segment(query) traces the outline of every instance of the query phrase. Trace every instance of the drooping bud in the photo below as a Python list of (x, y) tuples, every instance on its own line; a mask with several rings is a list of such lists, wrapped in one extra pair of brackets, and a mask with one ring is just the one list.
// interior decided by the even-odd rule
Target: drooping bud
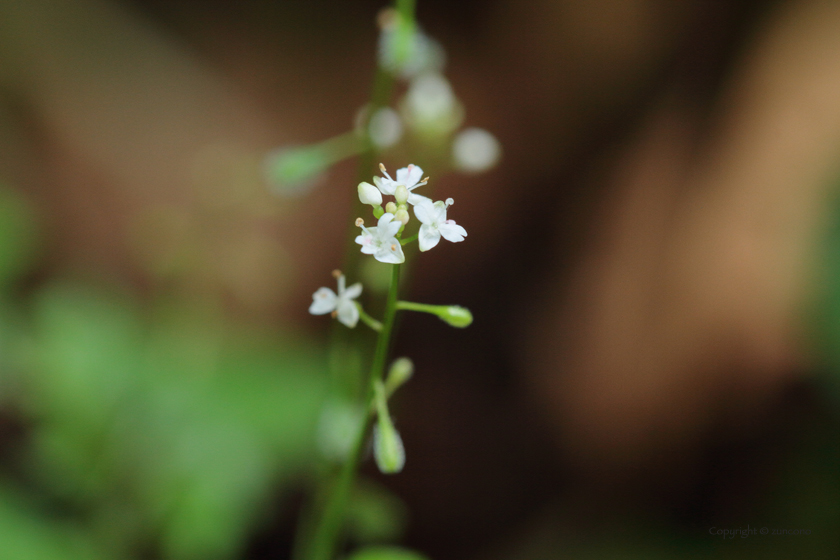
[(376, 207), (377, 206), (381, 206), (383, 200), (381, 192), (375, 186), (365, 182), (361, 182), (358, 186), (358, 192), (359, 198), (362, 203)]
[(439, 318), (453, 327), (464, 328), (470, 325), (473, 321), (473, 317), (470, 311), (466, 308), (454, 305), (452, 306), (441, 306), (437, 314), (438, 314)]
[(405, 452), (403, 443), (390, 417), (387, 406), (387, 399), (384, 386), (381, 382), (376, 382), (374, 395), (377, 412), (377, 423), (374, 427), (373, 438), (374, 457), (380, 471), (384, 474), (392, 474), (400, 472), (403, 468), (405, 463)]
[(397, 185), (395, 192), (395, 197), (397, 204), (402, 205), (406, 204), (408, 199), (409, 193), (408, 189), (403, 185)]
[(398, 432), (394, 427), (389, 418), (385, 421), (381, 417), (374, 429), (374, 456), (379, 470), (384, 474), (395, 474), (401, 472), (405, 464), (405, 452), (403, 443)]
[(398, 208), (395, 214), (395, 218), (394, 219), (401, 222), (405, 225), (408, 223), (410, 218), (407, 209), (403, 206)]
[(395, 360), (390, 367), (385, 384), (385, 390), (386, 396), (390, 397), (396, 390), (413, 376), (414, 370), (414, 364), (408, 357), (402, 357)]
[(386, 212), (393, 214), (395, 214), (397, 210), (397, 206), (393, 201), (389, 201), (386, 205), (385, 208)]

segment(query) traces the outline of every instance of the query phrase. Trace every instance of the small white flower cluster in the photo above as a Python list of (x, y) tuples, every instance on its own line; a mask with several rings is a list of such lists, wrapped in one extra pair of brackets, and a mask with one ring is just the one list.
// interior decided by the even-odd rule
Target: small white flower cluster
[[(360, 183), (358, 187), (360, 201), (374, 207), (374, 215), (379, 217), (378, 226), (367, 228), (361, 218), (357, 220), (357, 224), (364, 231), (355, 240), (361, 247), (362, 253), (371, 254), (380, 262), (398, 264), (405, 260), (400, 241), (397, 236), (409, 221), (407, 203), (413, 206), (415, 216), (421, 223), (418, 235), (419, 247), (421, 251), (426, 251), (436, 246), (442, 237), (452, 242), (461, 242), (468, 235), (464, 228), (447, 218), (447, 208), (453, 204), (453, 199), (449, 198), (445, 201), (433, 202), (430, 198), (414, 193), (414, 189), (427, 184), (428, 178), (423, 178), (423, 169), (413, 164), (397, 170), (395, 179), (390, 176), (384, 166), (379, 164), (384, 177), (375, 176), (373, 180), (376, 187), (366, 182)], [(395, 196), (395, 201), (386, 203), (384, 214), (382, 209), (383, 195)]]
[[(365, 182), (358, 184), (358, 194), (362, 203), (373, 207), (373, 214), (379, 220), (376, 226), (366, 227), (362, 218), (356, 219), (356, 224), (363, 232), (354, 239), (363, 254), (373, 255), (376, 260), (390, 264), (402, 264), (406, 259), (401, 245), (414, 239), (401, 240), (402, 232), (409, 221), (408, 204), (413, 207), (414, 215), (421, 224), (416, 237), (421, 252), (428, 251), (437, 245), (442, 237), (451, 242), (462, 242), (467, 235), (466, 229), (447, 218), (447, 210), (454, 202), (452, 198), (434, 202), (430, 198), (414, 193), (415, 189), (428, 183), (428, 177), (423, 178), (423, 169), (413, 163), (396, 171), (396, 179), (389, 175), (384, 165), (379, 164), (384, 177), (377, 176), (372, 179), (375, 185)], [(345, 289), (345, 278), (338, 270), (333, 273), (338, 282), (338, 294), (325, 287), (319, 288), (313, 295), (313, 302), (309, 309), (310, 313), (319, 315), (330, 313), (348, 327), (355, 327), (360, 317), (358, 305), (354, 300), (362, 293), (362, 285), (358, 283)], [(394, 196), (394, 201), (387, 202), (383, 208), (383, 196)]]

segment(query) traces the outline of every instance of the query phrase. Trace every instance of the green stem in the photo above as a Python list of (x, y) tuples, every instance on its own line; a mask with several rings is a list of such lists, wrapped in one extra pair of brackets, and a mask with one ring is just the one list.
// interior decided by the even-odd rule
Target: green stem
[[(372, 416), (368, 413), (357, 436), (350, 454), (342, 466), (338, 478), (321, 515), (317, 522), (307, 557), (308, 560), (331, 560), (336, 550), (344, 521), (347, 505), (372, 423)], [(384, 368), (396, 315), (400, 265), (394, 263), (392, 270), (391, 281), (386, 302), (385, 316), (377, 340), (373, 363), (367, 380), (368, 392), (365, 404), (371, 401), (374, 391), (375, 383), (383, 381)]]
[(405, 301), (397, 301), (396, 306), (397, 310), (403, 310), (423, 312), (439, 315), (442, 309), (449, 306), (425, 304)]
[(403, 239), (400, 240), (401, 245), (405, 245), (416, 240), (419, 236), (419, 231), (418, 234), (416, 234), (410, 237)]
[(379, 332), (382, 328), (382, 323), (372, 317), (365, 312), (362, 306), (359, 302), (355, 302), (357, 308), (359, 312), (360, 318), (365, 324), (373, 330)]

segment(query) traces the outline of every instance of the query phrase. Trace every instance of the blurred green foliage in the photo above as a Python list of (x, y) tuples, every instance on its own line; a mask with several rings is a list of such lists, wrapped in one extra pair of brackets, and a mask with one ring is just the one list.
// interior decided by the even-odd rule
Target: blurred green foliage
[(325, 389), (325, 362), (318, 346), (287, 332), (232, 322), (224, 316), (218, 303), (181, 293), (145, 301), (121, 287), (55, 279), (25, 290), (16, 282), (36, 260), (37, 230), (33, 209), (13, 191), (0, 189), (0, 408), (21, 422), (23, 435), (6, 462), (0, 482), (0, 548), (3, 557), (19, 560), (60, 560), (158, 557), (181, 560), (237, 557), (274, 496), (309, 467), (314, 458), (314, 434)]
[(374, 547), (368, 547), (361, 549), (350, 556), (347, 560), (428, 560), (427, 557), (416, 552), (403, 548), (391, 546), (378, 546)]

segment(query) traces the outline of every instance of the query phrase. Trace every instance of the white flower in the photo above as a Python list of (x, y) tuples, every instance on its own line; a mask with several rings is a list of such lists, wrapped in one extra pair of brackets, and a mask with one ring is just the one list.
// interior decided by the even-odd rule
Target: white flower
[(402, 121), (398, 113), (394, 110), (388, 107), (383, 107), (376, 111), (371, 117), (368, 126), (368, 133), (373, 144), (380, 149), (385, 149), (390, 147), (397, 143), (401, 138), (403, 134), (403, 126)]
[(454, 140), (452, 148), (454, 165), (460, 170), (471, 173), (477, 173), (487, 170), (497, 163), (501, 155), (501, 146), (498, 140), (491, 134), (483, 129), (473, 127), (461, 131)]
[(415, 215), (421, 223), (418, 240), (420, 251), (426, 251), (434, 247), (439, 243), (441, 236), (451, 242), (462, 242), (467, 235), (467, 231), (452, 220), (447, 220), (446, 215), (447, 208), (453, 203), (451, 197), (445, 201), (438, 201), (433, 204), (427, 199), (415, 205), (414, 210)]
[(360, 218), (357, 222), (364, 232), (355, 238), (355, 242), (361, 245), (361, 252), (365, 254), (371, 254), (379, 261), (384, 263), (399, 264), (406, 260), (402, 250), (400, 241), (395, 236), (403, 224), (399, 221), (394, 219), (394, 214), (386, 213), (379, 218), (378, 225), (374, 227), (365, 228)]
[(413, 205), (423, 200), (431, 201), (426, 197), (412, 193), (411, 191), (420, 186), (427, 184), (429, 178), (423, 178), (423, 169), (411, 163), (406, 167), (398, 169), (396, 173), (396, 180), (391, 177), (387, 172), (384, 165), (380, 164), (380, 169), (386, 178), (378, 177), (373, 178), (375, 184), (383, 194), (388, 195), (395, 196), (397, 185), (404, 185), (409, 192), (408, 202)]
[(362, 283), (356, 283), (345, 290), (345, 277), (339, 273), (337, 277), (338, 287), (338, 294), (334, 293), (331, 289), (324, 287), (319, 288), (313, 295), (313, 301), (309, 309), (310, 313), (316, 315), (331, 313), (341, 322), (351, 328), (355, 327), (359, 318), (359, 311), (353, 299), (357, 298), (362, 292)]
[(441, 73), (428, 73), (418, 76), (412, 80), (406, 95), (400, 103), (400, 109), (403, 115), (405, 123), (412, 131), (430, 141), (440, 141), (456, 130), (464, 120), (464, 108), (455, 95), (449, 82)]

